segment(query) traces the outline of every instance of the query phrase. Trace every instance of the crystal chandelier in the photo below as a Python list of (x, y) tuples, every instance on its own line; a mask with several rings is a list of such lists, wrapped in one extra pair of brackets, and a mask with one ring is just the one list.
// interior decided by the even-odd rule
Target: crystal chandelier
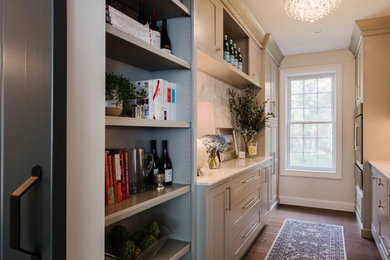
[(332, 13), (339, 5), (341, 0), (285, 0), (285, 10), (288, 15), (293, 18), (302, 21), (308, 21), (313, 22), (326, 16)]

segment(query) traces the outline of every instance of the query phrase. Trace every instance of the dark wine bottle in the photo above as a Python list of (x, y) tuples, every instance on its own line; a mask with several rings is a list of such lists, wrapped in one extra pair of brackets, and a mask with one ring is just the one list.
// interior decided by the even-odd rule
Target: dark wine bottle
[(172, 184), (173, 177), (173, 173), (172, 164), (168, 154), (168, 147), (167, 140), (163, 140), (163, 149), (161, 161), (160, 166), (160, 174), (162, 171), (165, 175), (164, 185), (167, 185)]
[(232, 39), (230, 39), (229, 44), (229, 63), (233, 65), (234, 65), (234, 54), (233, 43)]
[(161, 35), (161, 49), (169, 53), (171, 53), (171, 44), (170, 40), (168, 36), (167, 29), (167, 22), (166, 18), (163, 18), (162, 30)]
[(160, 163), (157, 153), (156, 144), (156, 140), (152, 140), (151, 143), (151, 152), (153, 155), (154, 159), (153, 170), (152, 169), (153, 173), (154, 174), (158, 174), (160, 169), (159, 168), (159, 163)]
[(138, 19), (137, 19), (139, 23), (144, 24), (142, 25), (146, 25), (148, 23), (148, 19), (146, 14), (145, 12), (145, 8), (144, 1), (141, 0), (139, 3), (139, 8)]
[(225, 35), (224, 38), (224, 60), (228, 62), (229, 62), (229, 45), (227, 35)]
[(156, 31), (160, 32), (160, 28), (157, 25), (157, 15), (155, 10), (153, 10), (151, 15), (152, 19), (151, 17), (151, 22), (150, 29)]

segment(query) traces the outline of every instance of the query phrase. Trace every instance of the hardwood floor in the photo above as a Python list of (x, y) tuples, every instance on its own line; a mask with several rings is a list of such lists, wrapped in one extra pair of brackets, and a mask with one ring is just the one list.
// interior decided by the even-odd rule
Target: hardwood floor
[(361, 259), (368, 260), (381, 259), (379, 253), (373, 240), (361, 238), (356, 218), (354, 213), (329, 210), (310, 208), (284, 205), (280, 205), (273, 213), (268, 223), (262, 231), (257, 239), (249, 250), (245, 257), (246, 260), (260, 260), (265, 258), (275, 239), (286, 217), (287, 218), (338, 225), (342, 225), (344, 227), (344, 231), (346, 250), (348, 260), (357, 260)]

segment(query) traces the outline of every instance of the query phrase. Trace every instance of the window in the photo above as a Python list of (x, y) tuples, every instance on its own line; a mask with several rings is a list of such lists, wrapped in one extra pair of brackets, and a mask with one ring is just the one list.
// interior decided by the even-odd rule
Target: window
[(336, 122), (335, 97), (336, 93), (335, 80), (335, 73), (319, 73), (302, 76), (287, 76), (287, 86), (286, 143), (287, 149), (286, 154), (287, 170), (301, 170), (329, 172), (336, 172)]

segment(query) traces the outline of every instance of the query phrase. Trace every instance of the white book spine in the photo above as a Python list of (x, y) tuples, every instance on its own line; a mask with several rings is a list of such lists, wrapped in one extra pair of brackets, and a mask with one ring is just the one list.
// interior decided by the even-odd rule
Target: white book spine
[(117, 181), (121, 181), (121, 174), (120, 159), (120, 154), (116, 154), (114, 155), (115, 163), (116, 179)]

